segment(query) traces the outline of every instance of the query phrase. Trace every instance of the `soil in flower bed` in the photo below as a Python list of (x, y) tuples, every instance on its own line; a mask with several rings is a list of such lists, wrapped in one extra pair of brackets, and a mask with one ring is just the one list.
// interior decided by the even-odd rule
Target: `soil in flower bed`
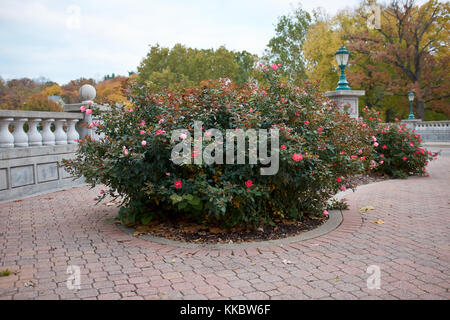
[(358, 186), (376, 182), (383, 181), (390, 179), (391, 179), (389, 176), (385, 175), (377, 175), (373, 174), (369, 175), (365, 174), (361, 174), (359, 175), (355, 175), (351, 177), (349, 177), (347, 183), (345, 184), (347, 188), (355, 188)]
[(216, 227), (210, 227), (193, 223), (186, 221), (159, 221), (152, 222), (148, 225), (140, 225), (134, 226), (136, 231), (132, 235), (137, 236), (147, 234), (172, 240), (183, 242), (216, 244), (217, 243), (238, 243), (271, 240), (289, 237), (314, 229), (326, 221), (329, 217), (325, 216), (318, 218), (313, 218), (305, 217), (300, 221), (295, 221), (281, 220), (277, 221), (275, 226), (267, 226), (263, 228), (253, 229), (247, 229), (244, 227), (227, 230)]

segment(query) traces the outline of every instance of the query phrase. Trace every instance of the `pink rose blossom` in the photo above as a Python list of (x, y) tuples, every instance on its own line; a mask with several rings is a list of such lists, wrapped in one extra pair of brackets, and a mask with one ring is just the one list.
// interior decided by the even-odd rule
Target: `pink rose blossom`
[(324, 215), (328, 215), (329, 214), (327, 210), (324, 210), (323, 213)]
[(174, 185), (176, 189), (178, 189), (182, 188), (182, 181), (180, 180), (178, 180), (174, 182)]
[(87, 116), (88, 115), (92, 114), (92, 109), (87, 109), (86, 112)]
[(86, 111), (86, 107), (85, 106), (81, 106), (80, 109), (80, 110), (82, 113)]
[(141, 145), (144, 146), (148, 145), (147, 144), (147, 143), (144, 139), (142, 142), (141, 140)]
[(253, 181), (251, 180), (247, 180), (245, 183), (246, 187), (249, 188), (253, 186)]
[(292, 157), (293, 160), (297, 162), (301, 160), (303, 160), (303, 156), (300, 154), (298, 154), (294, 153)]

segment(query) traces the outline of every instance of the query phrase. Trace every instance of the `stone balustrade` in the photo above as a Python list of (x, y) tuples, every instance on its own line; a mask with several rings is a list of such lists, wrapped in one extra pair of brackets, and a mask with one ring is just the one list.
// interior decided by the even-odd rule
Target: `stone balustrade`
[[(36, 147), (73, 144), (77, 144), (80, 135), (75, 125), (85, 117), (80, 113), (60, 112), (47, 112), (33, 111), (11, 110), (0, 110), (0, 148)], [(29, 128), (25, 132), (25, 123)], [(13, 128), (12, 133), (9, 129)], [(54, 126), (54, 131), (51, 130)]]
[(402, 123), (406, 124), (409, 129), (413, 129), (416, 133), (421, 135), (422, 141), (427, 142), (450, 142), (450, 121), (423, 121), (419, 119), (412, 120), (402, 120)]

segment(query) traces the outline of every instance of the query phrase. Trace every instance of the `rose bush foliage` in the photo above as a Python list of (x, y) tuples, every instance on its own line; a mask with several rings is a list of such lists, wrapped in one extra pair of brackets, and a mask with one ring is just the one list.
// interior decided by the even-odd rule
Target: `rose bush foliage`
[[(290, 83), (282, 83), (277, 75), (277, 65), (261, 69), (265, 79), (264, 86), (253, 84), (238, 86), (227, 79), (202, 82), (200, 86), (156, 93), (145, 87), (133, 87), (131, 99), (132, 105), (127, 108), (113, 107), (110, 112), (100, 114), (101, 123), (94, 123), (97, 132), (104, 137), (97, 141), (87, 138), (80, 140), (80, 147), (76, 158), (66, 162), (67, 170), (78, 176), (83, 175), (91, 185), (104, 184), (108, 190), (97, 199), (101, 201), (107, 194), (122, 199), (118, 217), (126, 224), (141, 223), (146, 224), (154, 219), (173, 218), (186, 218), (197, 222), (230, 228), (236, 226), (259, 226), (270, 223), (277, 219), (299, 219), (304, 215), (321, 215), (326, 212), (327, 200), (339, 190), (343, 190), (349, 176), (370, 169), (387, 171), (387, 167), (398, 164), (398, 154), (385, 152), (384, 164), (380, 165), (380, 154), (369, 137), (376, 135), (379, 141), (388, 144), (394, 143), (392, 135), (381, 136), (376, 132), (375, 123), (366, 124), (362, 119), (354, 120), (323, 98), (317, 86), (307, 83), (301, 88)], [(196, 164), (176, 165), (171, 160), (171, 150), (177, 142), (171, 143), (171, 133), (177, 129), (186, 129), (192, 138), (194, 121), (202, 121), (205, 131), (212, 127), (222, 131), (225, 137), (225, 129), (279, 129), (279, 172), (274, 175), (260, 175), (260, 169), (267, 166), (260, 164), (248, 164), (248, 151), (246, 164)], [(192, 150), (192, 157), (198, 156), (199, 150)], [(402, 151), (412, 153), (412, 147)], [(413, 138), (406, 133), (402, 133), (404, 137)], [(411, 170), (417, 174), (423, 171)], [(224, 138), (224, 151), (227, 143)], [(204, 141), (203, 148), (209, 143)]]
[(368, 125), (370, 138), (369, 141), (373, 145), (373, 149), (371, 157), (372, 163), (371, 169), (376, 173), (383, 174), (398, 178), (405, 178), (411, 175), (422, 175), (426, 174), (426, 165), (438, 154), (433, 154), (422, 146), (421, 136), (413, 131), (407, 129), (405, 124), (399, 124), (396, 118), (396, 123), (390, 124), (381, 124), (376, 112), (365, 107), (363, 110), (363, 115)]

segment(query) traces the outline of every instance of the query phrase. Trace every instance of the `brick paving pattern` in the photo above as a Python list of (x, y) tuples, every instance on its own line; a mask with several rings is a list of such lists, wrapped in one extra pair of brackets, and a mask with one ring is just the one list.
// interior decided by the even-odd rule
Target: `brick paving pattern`
[[(450, 299), (449, 287), (450, 235), (449, 225), (450, 203), (450, 157), (444, 156), (430, 164), (431, 177), (413, 177), (406, 180), (396, 180), (365, 186), (346, 197), (351, 209), (343, 212), (344, 221), (338, 228), (324, 236), (310, 240), (270, 247), (229, 250), (187, 249), (149, 242), (126, 234), (107, 220), (116, 214), (117, 208), (93, 204), (98, 191), (84, 187), (58, 192), (0, 205), (0, 270), (8, 268), (16, 273), (0, 279), (0, 299)], [(81, 273), (81, 289), (69, 290), (66, 285), (68, 265), (80, 266)], [(367, 270), (370, 265), (380, 266), (381, 284), (380, 289), (367, 289)], [(357, 209), (369, 205), (376, 209), (361, 215)], [(384, 224), (371, 223), (376, 219), (384, 219)]]

